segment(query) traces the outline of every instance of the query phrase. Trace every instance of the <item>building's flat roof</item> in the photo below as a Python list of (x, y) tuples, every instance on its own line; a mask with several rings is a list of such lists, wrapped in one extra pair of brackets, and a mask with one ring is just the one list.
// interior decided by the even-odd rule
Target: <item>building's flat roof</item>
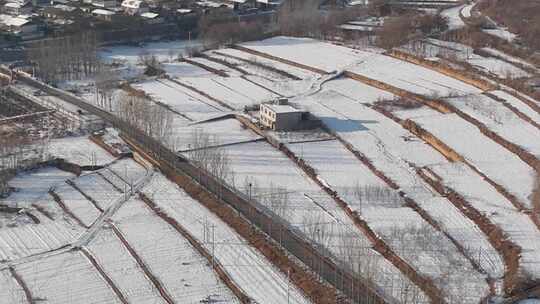
[(104, 15), (108, 16), (116, 14), (115, 13), (111, 11), (103, 9), (96, 9), (92, 11), (93, 14), (100, 15)]
[(9, 8), (22, 8), (23, 6), (24, 5), (20, 3), (10, 2), (6, 4), (5, 3), (4, 7)]
[(150, 12), (147, 12), (142, 14), (139, 16), (149, 19), (153, 19), (159, 16), (159, 14)]
[(306, 112), (297, 109), (289, 105), (280, 105), (270, 104), (266, 104), (264, 105), (273, 111), (273, 112), (278, 113), (289, 113), (302, 112)]
[(30, 20), (25, 19), (17, 17), (14, 17), (7, 15), (0, 14), (0, 24), (4, 24), (7, 26), (12, 26), (19, 27), (24, 25), (30, 22)]

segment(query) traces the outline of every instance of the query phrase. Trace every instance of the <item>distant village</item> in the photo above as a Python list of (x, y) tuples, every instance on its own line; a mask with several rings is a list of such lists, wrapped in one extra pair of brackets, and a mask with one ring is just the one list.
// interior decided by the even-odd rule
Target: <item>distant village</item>
[[(196, 30), (198, 21), (201, 16), (209, 14), (219, 15), (223, 19), (239, 21), (271, 21), (276, 10), (282, 2), (281, 0), (211, 0), (189, 1), (162, 0), (0, 0), (0, 47), (12, 45), (16, 43), (71, 34), (90, 29), (104, 34), (104, 40), (115, 41), (124, 39), (130, 35), (129, 30), (138, 30), (134, 35), (141, 37), (160, 39), (166, 34), (176, 33), (187, 38)], [(352, 4), (363, 3), (356, 1)]]

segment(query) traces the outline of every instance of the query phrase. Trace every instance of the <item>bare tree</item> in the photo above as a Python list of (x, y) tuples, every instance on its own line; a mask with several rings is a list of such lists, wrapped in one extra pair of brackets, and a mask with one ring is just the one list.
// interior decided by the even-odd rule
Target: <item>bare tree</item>
[(35, 64), (37, 76), (47, 82), (55, 83), (66, 80), (76, 80), (93, 75), (99, 71), (100, 63), (98, 54), (99, 40), (97, 34), (93, 32), (85, 32), (80, 34), (58, 38), (42, 40), (28, 48), (27, 54), (29, 59)]
[[(533, 210), (535, 214), (535, 215), (540, 221), (540, 172), (537, 171), (537, 175), (535, 180), (535, 184), (532, 196), (532, 200)], [(540, 168), (537, 168), (537, 170), (540, 170)]]
[(273, 212), (281, 218), (286, 220), (288, 205), (288, 195), (287, 188), (283, 187), (275, 186), (271, 183), (268, 192), (262, 201), (263, 201), (264, 205), (269, 207)]
[(146, 51), (144, 51), (139, 54), (138, 59), (138, 64), (145, 66), (145, 70), (144, 74), (148, 76), (158, 76), (164, 74), (165, 72), (161, 63), (157, 57), (153, 54), (151, 54)]
[(308, 211), (303, 215), (302, 224), (302, 228), (307, 237), (315, 243), (321, 246), (326, 248), (329, 246), (334, 230), (335, 222), (325, 222), (325, 217), (320, 212), (316, 211)]
[(200, 128), (196, 128), (192, 131), (191, 136), (188, 140), (190, 148), (188, 154), (188, 158), (196, 164), (200, 168), (210, 173), (214, 176), (222, 180), (230, 180), (231, 175), (230, 160), (229, 156), (226, 150), (220, 147), (220, 142), (217, 136), (212, 136)]
[(96, 104), (100, 107), (109, 111), (113, 111), (113, 103), (114, 91), (117, 87), (119, 83), (120, 78), (117, 72), (109, 67), (103, 67), (96, 75), (94, 80), (96, 93)]
[(139, 94), (129, 93), (123, 93), (118, 97), (117, 108), (117, 115), (123, 120), (132, 126), (144, 132), (148, 135), (164, 142), (168, 142), (171, 133), (171, 127), (173, 120), (173, 113), (168, 109), (154, 102), (147, 97)]

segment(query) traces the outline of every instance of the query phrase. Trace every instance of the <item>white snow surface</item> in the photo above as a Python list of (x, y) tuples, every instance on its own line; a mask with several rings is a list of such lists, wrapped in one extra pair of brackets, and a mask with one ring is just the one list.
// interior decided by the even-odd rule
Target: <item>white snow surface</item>
[(220, 49), (217, 52), (221, 53), (251, 61), (251, 62), (258, 63), (278, 69), (284, 71), (301, 79), (309, 79), (318, 76), (316, 73), (303, 69), (283, 63), (278, 61), (269, 59), (261, 56), (256, 55), (239, 50), (230, 48)]
[(278, 96), (270, 91), (254, 84), (245, 79), (238, 77), (221, 77), (217, 76), (212, 78), (192, 77), (187, 77), (177, 78), (177, 80), (207, 94), (212, 97), (224, 103), (237, 110), (243, 109), (244, 106), (248, 106), (275, 99)]
[(49, 223), (31, 224), (25, 225), (8, 229), (0, 229), (0, 261), (8, 261), (18, 259), (59, 248), (72, 242), (82, 233), (82, 230), (72, 226), (67, 225), (62, 222), (47, 222)]
[(170, 80), (164, 79), (156, 79), (154, 80), (148, 80), (132, 85), (136, 88), (142, 90), (154, 100), (165, 104), (175, 111), (183, 114), (195, 120), (202, 119), (214, 114), (224, 112), (230, 110), (210, 99), (178, 84)]
[(540, 131), (533, 125), (522, 119), (500, 102), (493, 99), (485, 95), (478, 94), (461, 97), (446, 99), (449, 103), (466, 114), (474, 118), (505, 139), (521, 147), (535, 155), (540, 155), (540, 142), (530, 139), (535, 138), (540, 138)]
[(482, 50), (494, 56), (495, 57), (499, 57), (510, 62), (519, 64), (520, 65), (524, 66), (531, 69), (537, 70), (535, 66), (532, 64), (520, 58), (509, 55), (503, 52), (493, 48), (485, 47), (486, 48), (482, 48)]
[(70, 251), (61, 254), (53, 255), (49, 257), (28, 263), (18, 265), (14, 268), (31, 291), (35, 299), (47, 299), (47, 302), (58, 304), (64, 304), (79, 303), (84, 304), (99, 303), (103, 304), (116, 303), (121, 303), (117, 296), (87, 258), (80, 252), (74, 251)]
[(464, 18), (470, 18), (471, 16), (471, 12), (474, 7), (477, 3), (478, 2), (474, 2), (470, 4), (469, 4), (462, 8), (461, 13)]
[(0, 304), (19, 304), (26, 303), (28, 301), (22, 288), (8, 270), (0, 270)]
[(261, 138), (261, 136), (249, 130), (246, 130), (238, 120), (230, 118), (232, 119), (223, 119), (212, 121), (196, 123), (180, 128), (176, 128), (174, 131), (175, 144), (174, 148), (178, 151), (186, 151), (193, 148), (194, 136), (195, 132), (201, 132), (210, 136), (211, 140), (211, 145), (226, 145), (257, 140)]
[(74, 176), (72, 173), (66, 172), (53, 167), (45, 167), (26, 172), (22, 172), (9, 181), (9, 185), (16, 188), (18, 190), (10, 194), (8, 198), (0, 200), (1, 203), (16, 207), (29, 207), (32, 203), (44, 201), (52, 200), (48, 193), (50, 188), (56, 185), (62, 185), (68, 179)]
[(188, 59), (190, 60), (203, 66), (203, 67), (207, 67), (211, 69), (214, 69), (227, 75), (233, 77), (239, 77), (243, 75), (241, 72), (235, 69), (229, 67), (223, 64), (201, 57), (192, 57)]
[(420, 115), (415, 115), (415, 111), (402, 111), (396, 114), (403, 119), (410, 118), (413, 114), (413, 119), (423, 127), (464, 157), (490, 178), (501, 185), (507, 190), (518, 198), (518, 200), (527, 207), (532, 208), (529, 196), (532, 192), (534, 179), (533, 169), (511, 152), (507, 150), (484, 135), (473, 125), (467, 123), (455, 114), (447, 114), (445, 115), (430, 109), (424, 109)]
[[(472, 246), (480, 246), (487, 251), (496, 265), (487, 269), (493, 277), (499, 277), (504, 268), (498, 255), (478, 228), (447, 201), (431, 191), (416, 175), (414, 169), (409, 167), (408, 161), (420, 166), (429, 164), (445, 162), (444, 158), (421, 141), (415, 140), (413, 136), (391, 120), (361, 104), (339, 96), (331, 91), (324, 91), (307, 99), (296, 101), (309, 107), (313, 114), (317, 115), (332, 130), (369, 158), (376, 167), (396, 182), (406, 194), (417, 201), (420, 206), (429, 209), (434, 207), (445, 211), (432, 214), (446, 231), (455, 238)], [(450, 263), (449, 258), (460, 259), (460, 264), (465, 268), (460, 272), (469, 274), (464, 277), (449, 284), (450, 296), (458, 295), (461, 284), (460, 280), (472, 280), (471, 284), (477, 292), (469, 292), (464, 300), (474, 302), (478, 300), (477, 296), (486, 292), (487, 284), (477, 282), (482, 281), (480, 273), (470, 269), (470, 264), (447, 239), (445, 245), (453, 254), (444, 254), (428, 251), (424, 253), (423, 258), (419, 259), (408, 256), (410, 263), (417, 266), (419, 270), (433, 277), (438, 277), (443, 270), (431, 262), (439, 259), (441, 264)], [(351, 180), (363, 178), (367, 172), (356, 171), (356, 167), (350, 166), (347, 176)], [(319, 173), (326, 182), (332, 185), (340, 184), (339, 180), (333, 179), (333, 173), (325, 172), (323, 167)], [(423, 220), (417, 214), (409, 215), (410, 223), (416, 221), (416, 225), (422, 225)], [(466, 224), (469, 235), (463, 235), (463, 228), (454, 226), (456, 221)], [(377, 223), (376, 213), (372, 213), (365, 216), (369, 223)], [(317, 159), (317, 147), (303, 153), (313, 155)], [(384, 235), (386, 229), (393, 229), (382, 225), (379, 232)], [(376, 182), (371, 185), (377, 186), (381, 184)], [(400, 246), (395, 246), (398, 252)], [(350, 199), (350, 195), (344, 195)], [(358, 166), (362, 165), (359, 161)]]
[[(154, 179), (143, 191), (170, 216), (174, 218), (210, 251), (212, 247), (210, 241), (212, 237), (211, 228), (214, 224), (214, 236), (217, 243), (214, 250), (216, 258), (239, 287), (258, 303), (287, 303), (287, 277), (277, 269), (260, 253), (249, 244), (231, 228), (211, 212), (191, 198), (174, 184), (161, 175), (155, 175)], [(311, 303), (294, 285), (290, 285), (290, 303)]]
[(518, 110), (526, 115), (534, 121), (540, 124), (540, 113), (534, 110), (528, 105), (524, 102), (508, 93), (504, 91), (498, 90), (494, 91), (491, 91), (490, 93), (504, 100), (514, 107), (518, 109)]
[(520, 77), (530, 77), (529, 73), (513, 63), (517, 61), (508, 60), (508, 57), (498, 56), (504, 54), (499, 54), (492, 52), (487, 52), (493, 56), (486, 57), (476, 54), (472, 47), (462, 44), (429, 38), (425, 40), (422, 49), (409, 44), (402, 47), (406, 52), (410, 52), (417, 55), (428, 58), (434, 58), (438, 57), (445, 58), (455, 58), (459, 60), (470, 64), (478, 70), (495, 76), (503, 79), (509, 77), (515, 78)]
[(540, 232), (527, 215), (519, 211), (503, 196), (499, 193), (478, 175), (463, 164), (454, 163), (450, 164), (433, 165), (429, 167), (437, 174), (442, 177), (442, 182), (446, 185), (462, 195), (478, 210), (489, 218), (492, 222), (503, 230), (508, 236), (509, 240), (513, 242), (522, 249), (520, 263), (520, 267), (533, 278), (540, 278), (540, 257), (538, 253), (540, 249)]
[(508, 31), (507, 29), (503, 28), (498, 28), (496, 29), (483, 29), (482, 31), (490, 35), (492, 35), (507, 41), (509, 42), (513, 42), (517, 37), (517, 35)]
[(105, 229), (100, 231), (85, 249), (95, 258), (98, 263), (124, 296), (129, 303), (153, 304), (166, 303), (149, 279), (146, 276), (143, 271), (118, 238), (111, 229)]
[(85, 136), (79, 136), (75, 137), (68, 137), (57, 139), (53, 139), (49, 142), (48, 151), (52, 158), (62, 158), (69, 162), (81, 165), (102, 165), (113, 161), (115, 159), (108, 152), (92, 142)]
[(447, 18), (448, 20), (448, 26), (449, 30), (453, 30), (461, 28), (465, 26), (464, 22), (461, 18), (460, 13), (465, 9), (467, 5), (463, 4), (464, 5), (457, 6), (443, 10), (441, 13), (442, 16)]
[(95, 208), (93, 204), (89, 201), (78, 191), (70, 185), (65, 184), (61, 186), (56, 188), (55, 192), (60, 198), (65, 205), (67, 209), (71, 211), (81, 222), (87, 226), (89, 226), (100, 216), (101, 212)]
[(73, 181), (79, 188), (83, 192), (94, 200), (100, 208), (105, 209), (117, 199), (123, 195), (109, 183), (101, 176), (95, 173), (84, 175)]
[(328, 43), (308, 38), (298, 38), (279, 36), (260, 41), (250, 42), (242, 44), (242, 46), (253, 50), (298, 63), (319, 69), (329, 73), (342, 69), (352, 64), (367, 60), (374, 55), (373, 53), (357, 50)]
[[(229, 182), (246, 194), (250, 194), (268, 208), (276, 212), (292, 225), (305, 233), (308, 239), (312, 238), (308, 232), (311, 226), (311, 221), (318, 222), (329, 235), (323, 240), (312, 239), (312, 241), (320, 241), (334, 254), (340, 258), (344, 255), (343, 249), (344, 243), (355, 244), (361, 248), (358, 252), (360, 258), (369, 259), (381, 267), (374, 279), (377, 286), (389, 297), (399, 297), (398, 282), (410, 286), (409, 280), (396, 268), (377, 253), (369, 249), (369, 242), (332, 198), (328, 195), (296, 166), (293, 162), (266, 142), (257, 142), (225, 147), (230, 159), (230, 164), (235, 179)], [(287, 204), (281, 212), (273, 207), (272, 202), (268, 199), (271, 195), (278, 193), (286, 196)], [(249, 182), (253, 187), (247, 187)], [(244, 153), (249, 150), (249, 154)]]
[(199, 255), (185, 238), (165, 221), (160, 218), (140, 200), (130, 199), (113, 217), (117, 226), (132, 247), (148, 267), (151, 273), (156, 276), (167, 292), (177, 303), (200, 303), (210, 295), (217, 301), (237, 303), (237, 300), (232, 293), (219, 279), (208, 265), (206, 259)]
[(479, 89), (455, 79), (437, 72), (433, 70), (387, 56), (381, 55), (377, 55), (356, 65), (348, 70), (350, 71), (391, 85), (410, 92), (423, 95), (427, 95), (446, 96), (450, 94), (460, 94), (481, 93)]
[(172, 54), (172, 59), (176, 59), (178, 56), (186, 53), (186, 49), (192, 47), (196, 47), (201, 44), (197, 41), (175, 40), (177, 41), (163, 42), (157, 42), (149, 43), (140, 47), (138, 46), (128, 46), (126, 45), (112, 46), (104, 48), (100, 51), (100, 57), (107, 62), (122, 62), (133, 66), (138, 63), (140, 55), (145, 53), (156, 56), (160, 62), (170, 61)]

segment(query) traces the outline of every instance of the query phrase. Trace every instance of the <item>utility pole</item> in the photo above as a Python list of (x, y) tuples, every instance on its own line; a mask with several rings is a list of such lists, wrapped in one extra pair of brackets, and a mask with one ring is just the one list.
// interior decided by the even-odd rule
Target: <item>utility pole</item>
[(214, 270), (215, 264), (215, 225), (213, 224), (211, 225), (212, 233), (212, 267)]
[(287, 271), (287, 304), (290, 304), (290, 268), (288, 268)]

